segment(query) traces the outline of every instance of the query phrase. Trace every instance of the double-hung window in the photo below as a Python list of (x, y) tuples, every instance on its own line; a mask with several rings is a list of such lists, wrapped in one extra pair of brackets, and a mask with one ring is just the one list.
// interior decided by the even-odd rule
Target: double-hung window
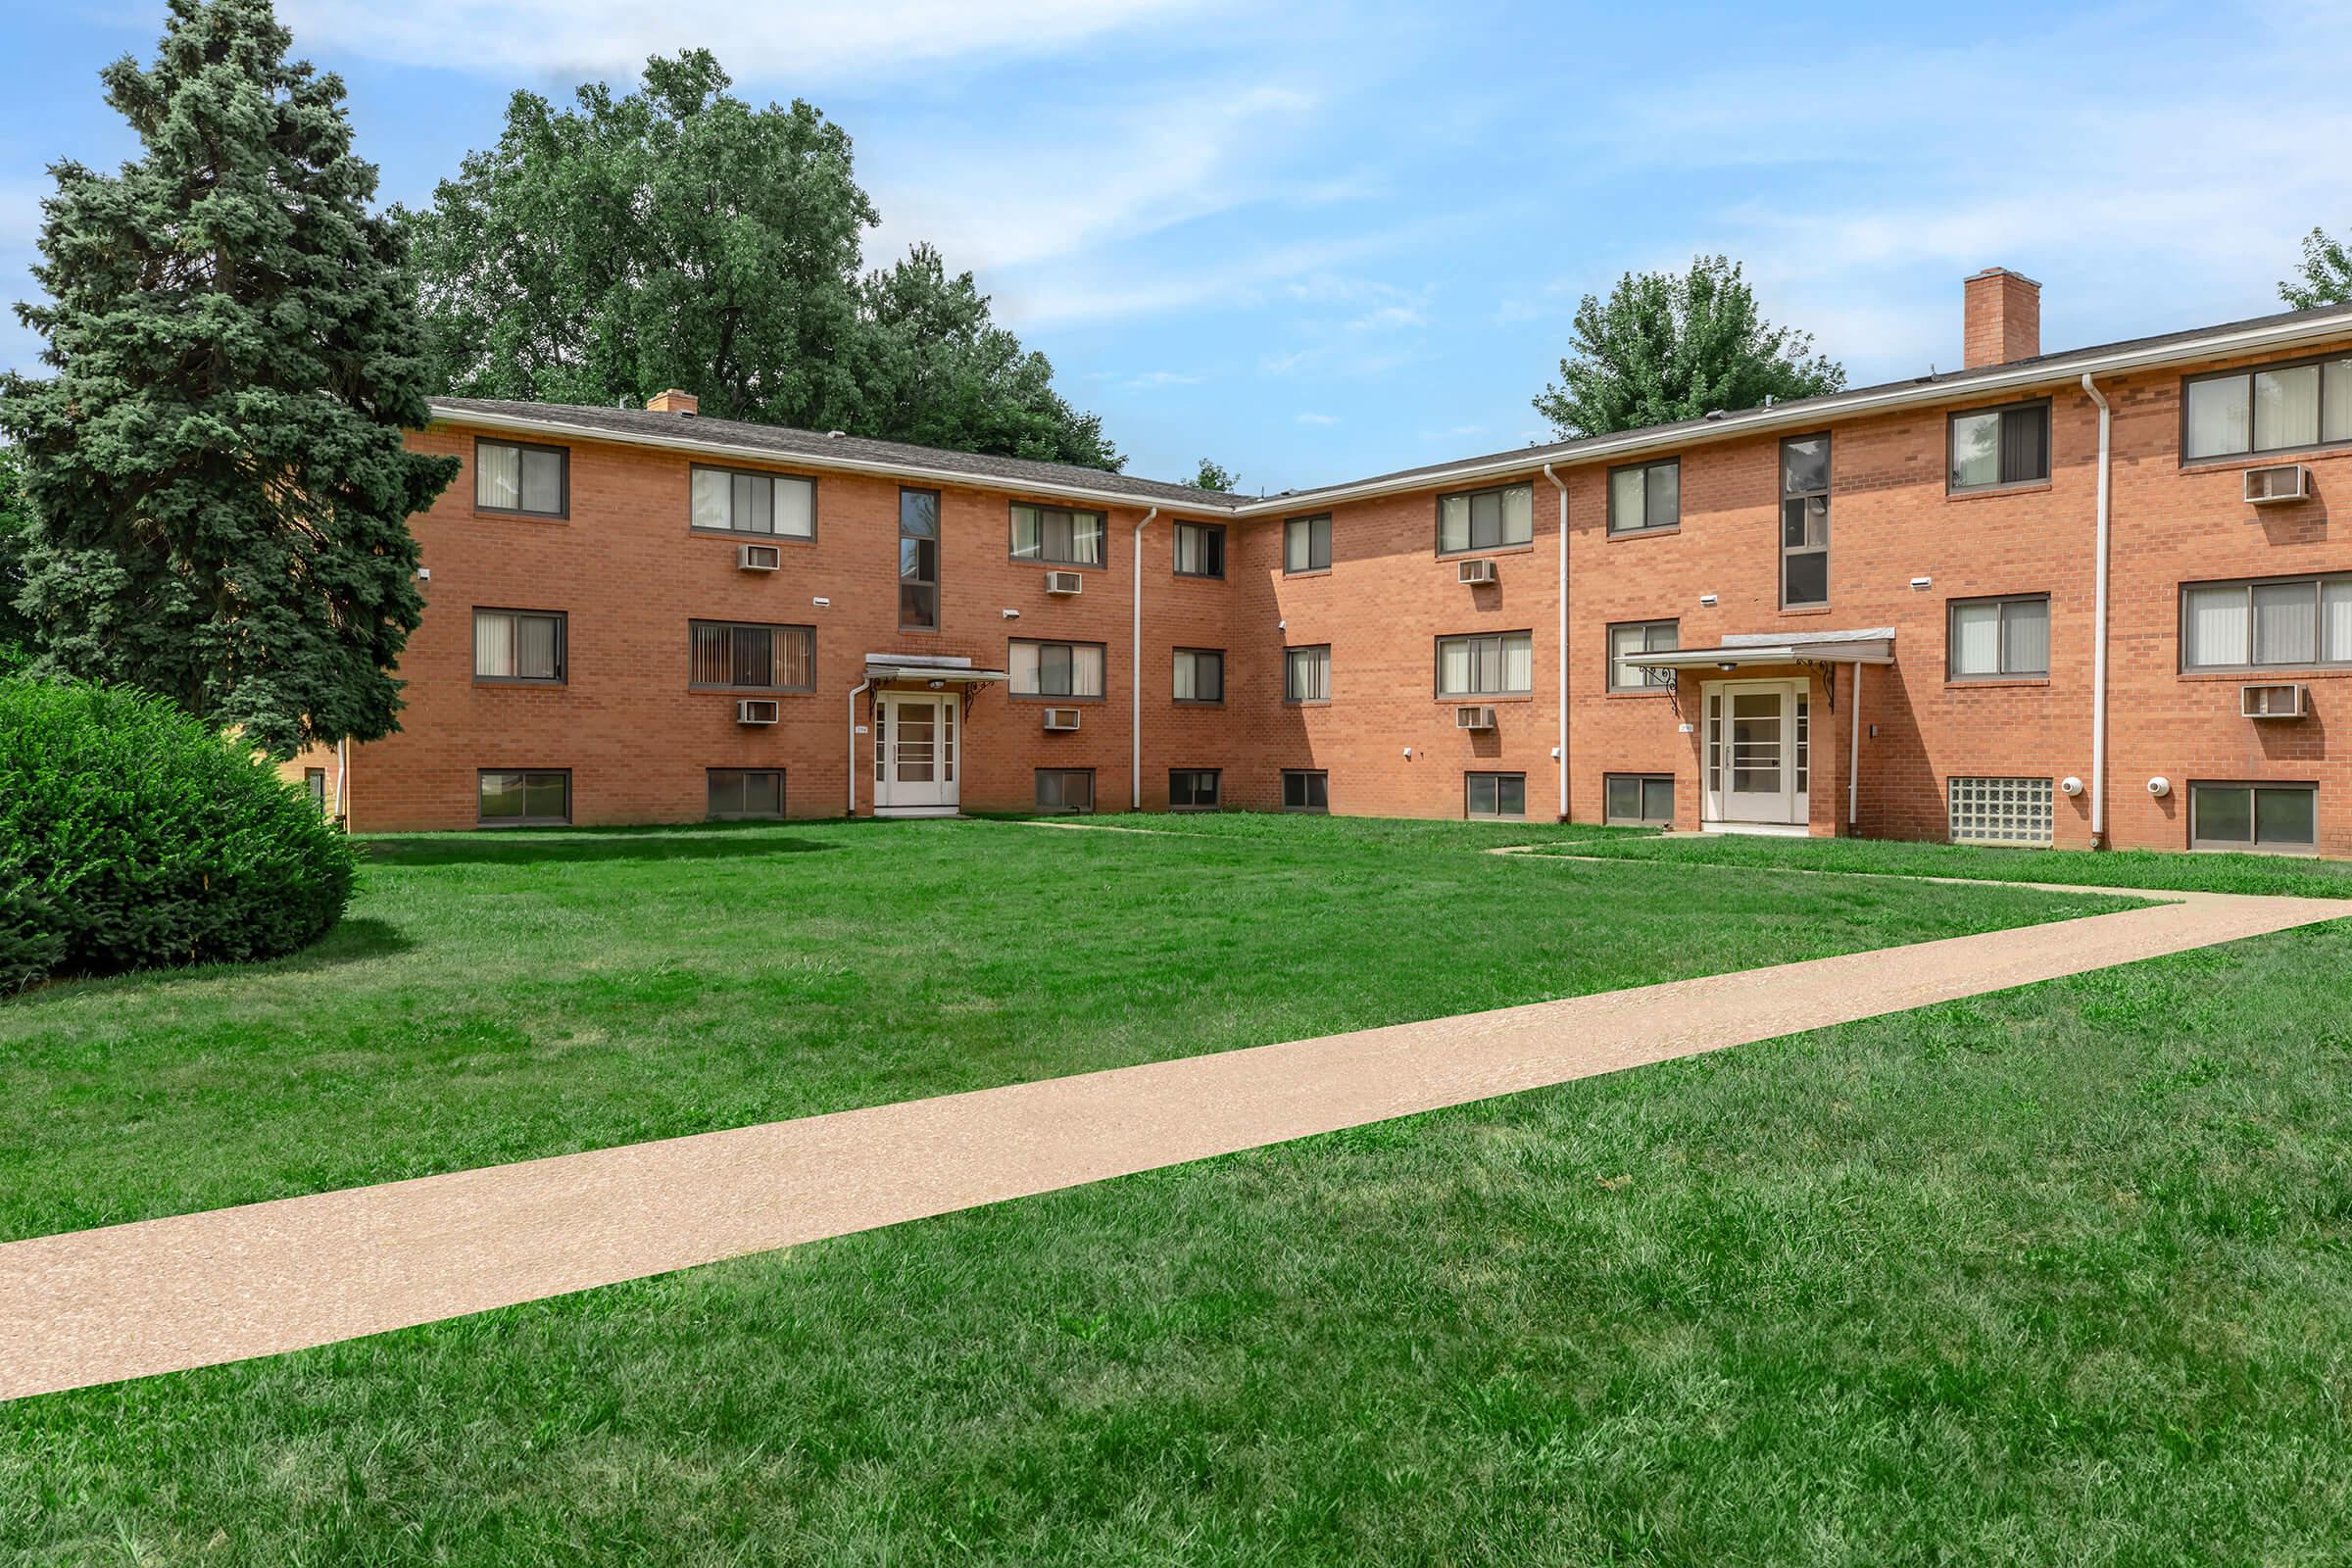
[(2049, 433), (2051, 405), (2045, 400), (2000, 408), (1953, 413), (1948, 419), (1949, 462), (1947, 483), (1950, 493), (1986, 490), (2047, 481), (2050, 475)]
[(741, 533), (798, 539), (813, 539), (815, 527), (815, 481), (796, 476), (697, 466), (692, 468), (690, 526), (696, 531)]
[(1173, 571), (1178, 575), (1221, 579), (1225, 574), (1225, 529), (1222, 525), (1177, 522), (1173, 531)]
[(1014, 503), (1010, 506), (1010, 559), (1061, 565), (1104, 565), (1105, 517), (1101, 512)]
[(1954, 680), (2014, 677), (2040, 677), (2049, 674), (2049, 601), (2046, 595), (1954, 601), (1949, 610), (1947, 673)]
[(476, 510), (555, 517), (566, 516), (568, 451), (564, 447), (486, 439), (475, 442)]
[(900, 492), (899, 581), (899, 623), (902, 629), (937, 630), (939, 623), (939, 554), (941, 527), (940, 496), (937, 491), (904, 488)]
[(1284, 567), (1286, 574), (1328, 569), (1332, 564), (1332, 518), (1328, 514), (1312, 516), (1289, 518), (1285, 523)]
[(1532, 482), (1439, 495), (1438, 499), (1438, 552), (1445, 555), (1527, 545), (1532, 543), (1533, 487)]
[(2336, 357), (2187, 378), (2183, 383), (2182, 457), (2189, 461), (2251, 455), (2352, 442), (2352, 357)]
[(1104, 646), (1100, 644), (1015, 640), (1009, 643), (1008, 669), (1013, 696), (1082, 699), (1101, 699), (1104, 691)]
[(2186, 585), (2181, 589), (2181, 668), (2226, 670), (2352, 663), (2352, 575), (2276, 579)]
[(1831, 437), (1825, 434), (1784, 440), (1781, 445), (1781, 606), (1786, 609), (1825, 607), (1829, 601)]
[(1330, 649), (1328, 645), (1285, 649), (1285, 702), (1296, 704), (1317, 704), (1330, 701)]
[(1437, 641), (1437, 693), (1442, 699), (1526, 695), (1532, 692), (1532, 632), (1442, 637)]
[(1607, 689), (1612, 692), (1643, 692), (1671, 688), (1677, 683), (1675, 670), (1637, 665), (1625, 662), (1629, 656), (1673, 651), (1679, 647), (1679, 622), (1673, 619), (1647, 622), (1612, 624), (1607, 628), (1609, 659)]
[(565, 681), (565, 614), (558, 612), (475, 609), (474, 615), (474, 674), (477, 680), (560, 685)]
[(1679, 458), (1662, 461), (1617, 467), (1608, 472), (1607, 533), (1615, 535), (1678, 528), (1680, 517)]
[(814, 630), (812, 626), (691, 621), (690, 626), (690, 685), (697, 688), (804, 692), (814, 690)]
[(1176, 649), (1173, 655), (1173, 700), (1179, 703), (1220, 704), (1224, 701), (1224, 656), (1221, 650)]

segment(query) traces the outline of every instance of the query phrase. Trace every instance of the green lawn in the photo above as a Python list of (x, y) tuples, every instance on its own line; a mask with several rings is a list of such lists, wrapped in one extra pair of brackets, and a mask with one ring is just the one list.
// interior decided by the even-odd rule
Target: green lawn
[[(0, 1561), (65, 1563), (1464, 1563), (1820, 1564), (2338, 1562), (2352, 1503), (2352, 928), (2340, 922), (293, 1355), (0, 1405)], [(199, 1151), (235, 1121), (280, 1149), (344, 1143), (356, 1164), (422, 1152), (402, 1111), (490, 1143), (501, 1099), (558, 1139), (689, 1104), (725, 1121), (1289, 1033), (1305, 1008), (1367, 1022), (1726, 965), (1708, 956), (1897, 940), (2052, 913), (2029, 892), (1486, 857), (1382, 828), (1315, 824), (1269, 839), (1056, 833), (994, 823), (396, 842), (369, 881), (373, 951), (245, 971), (61, 988), (0, 1012), (11, 1141), (45, 1145), (26, 1177), (137, 1207), (298, 1172)], [(822, 948), (810, 998), (731, 1034), (723, 1018), (776, 976), (759, 962), (710, 956), (704, 920), (751, 906), (756, 928)], [(1096, 952), (992, 968), (982, 939), (1075, 926)], [(954, 986), (896, 992), (918, 929), (963, 945)], [(497, 1016), (450, 1047), (411, 1025), (441, 1010)], [(692, 980), (600, 1017), (590, 1000), (651, 990), (664, 971)], [(808, 1006), (838, 1045), (775, 1046)], [(109, 1120), (92, 1104), (108, 1073), (143, 1088)], [(879, 1006), (921, 1042), (854, 1022)], [(118, 1175), (82, 1139), (130, 1147)], [(683, 1021), (663, 1048), (638, 1009)], [(1109, 1027), (1110, 1058), (1067, 1055)], [(810, 1102), (739, 1116), (770, 1092)], [(196, 1042), (235, 1022), (243, 1050)], [(909, 872), (910, 843), (949, 884)]]
[(1264, 818), (1231, 838), (1198, 817), (1178, 836), (1062, 831), (988, 821), (408, 837), (373, 841), (364, 894), (345, 925), (312, 953), (276, 963), (52, 986), (0, 1006), (0, 1240), (1452, 1013), (2077, 914), (2098, 901), (1856, 883), (1802, 885), (1687, 869), (1588, 867), (1464, 853), (1468, 846), (1524, 841), (1526, 829)]

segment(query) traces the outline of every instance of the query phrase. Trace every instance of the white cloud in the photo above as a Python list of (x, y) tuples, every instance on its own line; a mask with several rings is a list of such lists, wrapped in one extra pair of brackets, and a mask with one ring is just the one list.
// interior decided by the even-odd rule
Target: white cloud
[(568, 71), (632, 74), (648, 56), (707, 45), (736, 74), (808, 79), (895, 73), (971, 57), (1032, 57), (1063, 52), (1112, 33), (1169, 22), (1205, 9), (1201, 0), (834, 0), (829, 3), (763, 3), (754, 0), (279, 0), (278, 12), (314, 59), (342, 52), (500, 76)]
[(1296, 422), (1302, 425), (1322, 427), (1336, 425), (1342, 422), (1339, 416), (1323, 413), (1301, 412), (1296, 416)]
[(1160, 369), (1127, 377), (1105, 376), (1101, 378), (1112, 380), (1122, 390), (1136, 391), (1200, 384), (1204, 376)]

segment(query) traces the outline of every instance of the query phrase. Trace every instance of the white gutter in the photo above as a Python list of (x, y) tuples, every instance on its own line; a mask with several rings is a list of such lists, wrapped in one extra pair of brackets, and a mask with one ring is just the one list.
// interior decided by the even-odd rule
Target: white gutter
[(848, 693), (848, 769), (847, 786), (848, 792), (847, 818), (855, 819), (859, 748), (857, 743), (856, 709), (858, 696), (869, 689), (870, 677), (862, 680)]
[(1558, 492), (1558, 652), (1559, 663), (1558, 766), (1559, 788), (1558, 821), (1569, 821), (1569, 738), (1570, 728), (1569, 706), (1569, 527), (1567, 488), (1554, 472), (1552, 465), (1546, 462), (1542, 471)]
[(1141, 547), (1144, 528), (1158, 514), (1158, 506), (1152, 506), (1134, 526), (1131, 547), (1133, 568), (1131, 684), (1131, 809), (1140, 810), (1141, 797), (1142, 563)]
[(2096, 490), (2093, 696), (2090, 829), (2092, 849), (2104, 848), (2105, 830), (2103, 807), (2106, 770), (2108, 619), (2111, 499), (2110, 476), (2112, 409), (2089, 373), (2082, 374), (2081, 385), (2099, 410)]

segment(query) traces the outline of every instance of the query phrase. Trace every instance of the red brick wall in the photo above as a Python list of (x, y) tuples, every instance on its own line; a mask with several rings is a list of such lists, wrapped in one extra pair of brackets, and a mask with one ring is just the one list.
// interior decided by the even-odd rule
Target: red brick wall
[[(943, 490), (942, 631), (901, 632), (894, 600), (898, 485), (882, 478), (820, 475), (816, 541), (785, 544), (782, 572), (739, 573), (733, 539), (689, 533), (687, 456), (585, 441), (571, 447), (571, 516), (560, 522), (476, 514), (470, 467), (416, 527), (430, 573), (427, 615), (402, 663), (409, 703), (400, 735), (356, 750), (350, 800), (359, 830), (471, 826), (477, 767), (570, 767), (579, 823), (698, 819), (708, 766), (784, 766), (793, 816), (844, 810), (847, 701), (868, 652), (954, 654), (1002, 668), (1012, 635), (1103, 643), (1107, 690), (1074, 734), (1043, 734), (1037, 704), (985, 688), (966, 707), (962, 804), (977, 809), (1026, 808), (1035, 766), (1093, 767), (1101, 809), (1129, 801), (1131, 553), (1142, 506), (1111, 510), (1105, 562), (1074, 599), (1046, 596), (1041, 565), (1007, 560), (1008, 492), (975, 487)], [(1721, 440), (1682, 451), (1682, 524), (1671, 533), (1608, 536), (1604, 464), (1561, 468), (1569, 503), (1571, 725), (1566, 765), (1572, 816), (1598, 819), (1605, 772), (1673, 772), (1680, 827), (1698, 825), (1701, 672), (1685, 672), (1677, 698), (1606, 691), (1606, 633), (1611, 622), (1675, 618), (1686, 648), (1737, 634), (1892, 627), (1897, 663), (1863, 675), (1859, 832), (1941, 839), (1951, 775), (2089, 776), (2097, 411), (2077, 385), (2051, 393), (2051, 480), (1988, 495), (1946, 494), (1947, 406), (1849, 419), (1833, 427), (1830, 608), (1797, 612), (1778, 609), (1778, 436)], [(1336, 507), (1329, 572), (1285, 576), (1279, 515), (1230, 520), (1224, 582), (1174, 576), (1168, 508), (1144, 532), (1143, 806), (1163, 808), (1169, 768), (1221, 768), (1227, 806), (1274, 808), (1284, 767), (1326, 769), (1335, 812), (1460, 816), (1465, 771), (1523, 772), (1531, 818), (1558, 812), (1558, 491), (1534, 471), (1533, 545), (1494, 553), (1499, 582), (1467, 588), (1436, 548), (1432, 490)], [(2116, 845), (2184, 848), (2190, 780), (2246, 779), (2319, 783), (2324, 851), (2352, 854), (2352, 749), (2328, 744), (2352, 674), (2300, 671), (2317, 712), (2301, 722), (2258, 723), (2237, 716), (2238, 678), (2177, 673), (2179, 586), (2199, 579), (2352, 569), (2352, 548), (2330, 530), (2328, 497), (2352, 491), (2352, 453), (2307, 453), (2317, 500), (2258, 511), (2239, 500), (2242, 461), (2182, 467), (2179, 371), (2103, 380), (2114, 411), (2109, 818)], [(686, 689), (687, 624), (694, 617), (814, 624), (817, 691), (782, 697), (783, 722), (766, 729), (737, 726), (731, 695)], [(2046, 679), (1953, 682), (1944, 673), (1948, 605), (1954, 598), (2048, 593), (2052, 665)], [(1498, 702), (1494, 731), (1460, 732), (1433, 681), (1439, 636), (1522, 630), (1534, 633), (1534, 692)], [(566, 611), (570, 679), (560, 689), (482, 685), (471, 678), (470, 612), (474, 606)], [(1844, 832), (1853, 676), (1844, 672), (1834, 701), (1813, 676), (1812, 829)], [(1225, 650), (1226, 703), (1199, 708), (1170, 701), (1175, 647)], [(1303, 708), (1282, 702), (1284, 647), (1332, 647), (1332, 702)], [(2089, 792), (2057, 802), (2058, 843), (2088, 842)], [(472, 433), (439, 426), (416, 444), (471, 459)], [(859, 808), (871, 805), (870, 735), (860, 737)], [(2159, 802), (2143, 786), (2159, 774), (2177, 787)]]

